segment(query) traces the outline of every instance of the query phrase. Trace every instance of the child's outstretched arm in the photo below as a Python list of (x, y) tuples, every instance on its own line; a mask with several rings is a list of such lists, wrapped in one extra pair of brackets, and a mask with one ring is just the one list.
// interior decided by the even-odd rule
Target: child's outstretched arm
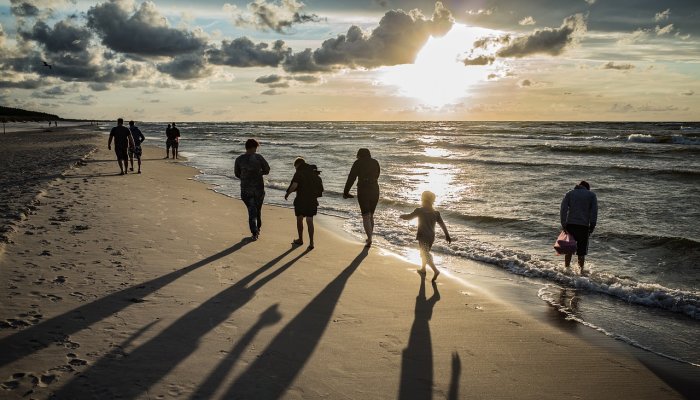
[(416, 210), (415, 209), (412, 213), (408, 214), (404, 214), (400, 215), (400, 218), (404, 220), (410, 220), (416, 218), (417, 216), (418, 215)]
[(446, 241), (450, 244), (452, 240), (450, 236), (447, 228), (446, 225), (439, 214), (438, 215), (437, 221), (443, 231), (445, 235)]

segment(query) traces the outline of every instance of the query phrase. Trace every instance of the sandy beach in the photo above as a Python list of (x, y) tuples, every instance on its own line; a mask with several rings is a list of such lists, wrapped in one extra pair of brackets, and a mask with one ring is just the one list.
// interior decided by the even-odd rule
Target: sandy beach
[(473, 282), (470, 286), (442, 275), (435, 286), (415, 272), (417, 267), (376, 248), (369, 249), (322, 226), (316, 228), (316, 249), (290, 246), (296, 234), (293, 211), (279, 207), (265, 207), (260, 241), (249, 242), (245, 208), (240, 201), (218, 194), (192, 178), (198, 172), (179, 161), (162, 159), (162, 148), (144, 147), (143, 174), (121, 176), (112, 151), (107, 151), (106, 136), (75, 130), (65, 132), (85, 146), (64, 161), (62, 175), (56, 166), (33, 177), (34, 187), (22, 180), (21, 159), (42, 160), (54, 147), (41, 146), (57, 132), (33, 132), (7, 181), (17, 192), (3, 191), (3, 207), (20, 209), (22, 202), (32, 206), (6, 220), (4, 251), (0, 256), (0, 279), (5, 288), (0, 305), (0, 399), (148, 399), (152, 398), (221, 399), (562, 399), (673, 399), (696, 396), (697, 370), (658, 360), (595, 332), (582, 335), (538, 318), (491, 295), (494, 289)]

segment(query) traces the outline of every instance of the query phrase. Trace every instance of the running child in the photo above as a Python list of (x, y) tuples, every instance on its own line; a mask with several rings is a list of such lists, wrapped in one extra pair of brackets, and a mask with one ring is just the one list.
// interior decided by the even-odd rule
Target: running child
[(430, 252), (435, 239), (435, 224), (439, 224), (443, 231), (447, 242), (451, 244), (451, 239), (446, 226), (441, 217), (439, 212), (432, 208), (436, 198), (435, 194), (429, 191), (424, 191), (421, 196), (422, 207), (416, 208), (411, 214), (404, 214), (399, 217), (407, 221), (418, 217), (418, 226), (416, 238), (418, 241), (422, 263), (422, 267), (418, 272), (422, 274), (426, 274), (426, 264), (430, 266), (434, 273), (432, 281), (435, 281), (440, 273), (435, 266), (432, 255)]

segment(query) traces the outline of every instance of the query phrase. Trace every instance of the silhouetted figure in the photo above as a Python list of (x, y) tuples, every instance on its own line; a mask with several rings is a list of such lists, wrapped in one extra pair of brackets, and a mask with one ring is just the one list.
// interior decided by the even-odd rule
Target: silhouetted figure
[(129, 149), (130, 171), (134, 171), (134, 155), (137, 159), (138, 165), (138, 174), (141, 174), (141, 159), (142, 151), (141, 144), (145, 141), (145, 137), (137, 126), (135, 126), (134, 121), (129, 121), (129, 129), (132, 135), (134, 142), (134, 147)]
[(175, 123), (173, 121), (171, 130), (172, 142), (171, 141), (172, 155), (173, 159), (177, 159), (178, 158), (180, 134), (180, 130), (177, 128)]
[(57, 121), (54, 121), (54, 126), (57, 127)]
[(43, 65), (44, 66), (50, 68), (48, 69), (52, 69), (52, 65), (47, 63), (46, 61), (42, 61)]
[[(303, 158), (299, 157), (294, 161), (295, 173), (284, 197), (286, 201), (292, 192), (296, 192), (296, 196), (294, 200), (294, 207), (297, 223), (298, 238), (291, 242), (295, 245), (303, 245), (303, 220), (306, 219), (309, 238), (309, 244), (308, 249), (314, 249), (314, 227), (313, 218), (317, 213), (319, 190), (315, 185), (318, 172), (314, 166), (307, 164)], [(321, 192), (323, 190), (321, 185)]]
[[(595, 193), (591, 191), (589, 183), (585, 181), (581, 181), (574, 189), (569, 191), (564, 197), (561, 203), (560, 210), (560, 219), (563, 230), (573, 235), (577, 243), (577, 248), (578, 264), (580, 268), (580, 274), (584, 273), (585, 256), (587, 255), (589, 238), (596, 226), (598, 209), (597, 202), (597, 197)], [(569, 269), (572, 256), (572, 254), (565, 254), (565, 268)]]
[(127, 174), (128, 162), (128, 149), (134, 147), (134, 142), (130, 130), (123, 125), (123, 119), (118, 117), (117, 126), (111, 129), (108, 141), (108, 149), (111, 149), (111, 145), (113, 138), (115, 143), (115, 151), (120, 170), (120, 175)]
[(170, 150), (170, 149), (172, 145), (172, 129), (171, 124), (168, 124), (167, 128), (166, 129), (166, 159), (169, 158)]
[(265, 195), (263, 175), (269, 174), (270, 170), (270, 166), (261, 154), (257, 154), (259, 143), (254, 139), (248, 139), (245, 144), (246, 152), (235, 159), (234, 171), (234, 175), (241, 180), (241, 198), (248, 210), (249, 226), (253, 241), (258, 239), (262, 223), (261, 218), (261, 212)]
[(418, 226), (416, 238), (419, 244), (422, 266), (418, 273), (426, 274), (426, 264), (430, 266), (434, 273), (432, 281), (437, 279), (439, 272), (434, 263), (432, 255), (430, 252), (435, 239), (435, 224), (439, 224), (443, 231), (447, 242), (451, 244), (451, 239), (446, 226), (441, 217), (440, 213), (433, 208), (435, 198), (435, 194), (429, 191), (424, 191), (421, 196), (422, 207), (415, 209), (411, 214), (404, 214), (399, 217), (405, 220), (410, 220), (414, 218), (418, 218)]
[(374, 215), (379, 198), (379, 189), (378, 180), (380, 173), (380, 167), (378, 161), (372, 158), (369, 150), (365, 148), (360, 148), (357, 153), (357, 160), (354, 162), (347, 179), (343, 194), (343, 199), (354, 197), (349, 193), (356, 179), (357, 179), (357, 196), (363, 220), (363, 226), (367, 237), (366, 242), (366, 246), (371, 246), (373, 238), (374, 222)]

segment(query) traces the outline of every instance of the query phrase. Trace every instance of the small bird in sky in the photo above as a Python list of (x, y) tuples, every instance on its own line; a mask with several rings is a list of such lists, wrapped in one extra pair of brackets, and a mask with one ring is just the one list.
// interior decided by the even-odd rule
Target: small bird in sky
[(52, 65), (48, 64), (46, 61), (42, 61), (44, 66), (50, 67), (48, 68), (51, 69), (52, 69)]

